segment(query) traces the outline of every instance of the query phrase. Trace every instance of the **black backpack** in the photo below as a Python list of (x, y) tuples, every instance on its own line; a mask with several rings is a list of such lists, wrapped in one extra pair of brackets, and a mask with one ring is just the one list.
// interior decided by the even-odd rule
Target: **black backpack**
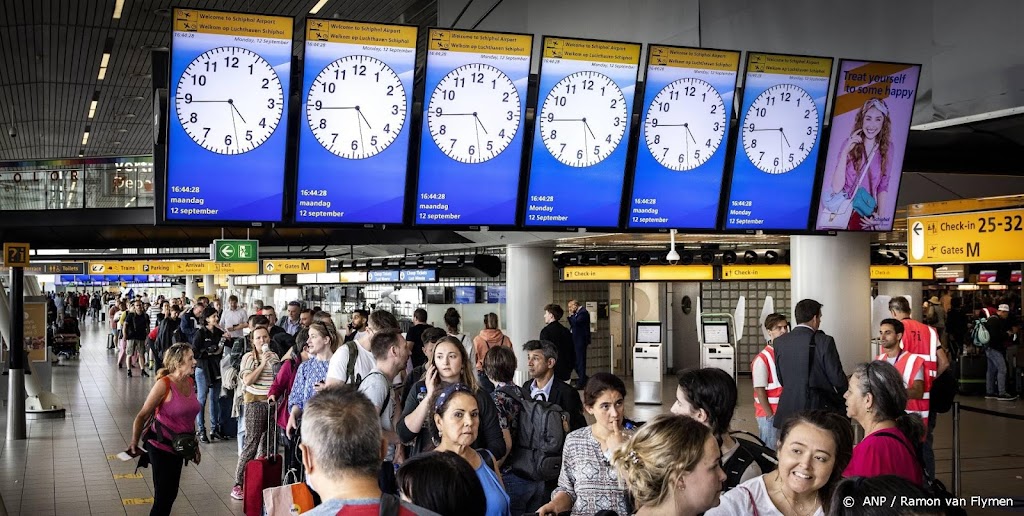
[(778, 464), (776, 452), (767, 447), (757, 436), (744, 431), (734, 431), (729, 434), (739, 443), (739, 447), (723, 465), (727, 477), (723, 485), (723, 491), (727, 491), (739, 485), (743, 475), (751, 463), (756, 462), (764, 474), (777, 469)]
[(514, 386), (501, 389), (511, 396), (521, 407), (517, 423), (517, 434), (513, 441), (512, 450), (506, 463), (514, 474), (522, 478), (538, 481), (549, 481), (557, 479), (561, 469), (563, 445), (569, 430), (569, 414), (558, 405), (544, 401), (524, 397), (519, 389)]

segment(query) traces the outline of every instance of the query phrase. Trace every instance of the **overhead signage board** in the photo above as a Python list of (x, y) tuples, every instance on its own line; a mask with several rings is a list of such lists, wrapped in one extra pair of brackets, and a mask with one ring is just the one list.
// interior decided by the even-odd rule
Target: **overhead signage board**
[(618, 226), (623, 189), (633, 103), (642, 45), (634, 43), (573, 39), (545, 36), (542, 43), (543, 60), (540, 68), (538, 102), (525, 209), (524, 225), (528, 227), (596, 228), (613, 228)]
[(909, 280), (911, 272), (909, 267), (898, 265), (896, 266), (870, 266), (870, 280)]
[(791, 279), (791, 267), (788, 265), (722, 265), (722, 280), (787, 280)]
[(562, 269), (562, 281), (630, 281), (632, 278), (632, 268), (629, 266), (570, 266)]
[(833, 103), (829, 140), (817, 214), (816, 230), (891, 231), (893, 224), (905, 153), (914, 107), (921, 66), (912, 64), (839, 60), (836, 93)]
[[(402, 224), (408, 161), (416, 54), (417, 27), (307, 18), (302, 89), (302, 114), (300, 123), (295, 219), (298, 223)], [(373, 187), (352, 189), (372, 177)]]
[(241, 275), (252, 275), (259, 274), (259, 262), (224, 262), (202, 261), (90, 261), (88, 267), (89, 274), (94, 275), (154, 274), (159, 275), (213, 275), (218, 274)]
[(638, 279), (642, 281), (709, 281), (714, 279), (714, 271), (713, 266), (707, 265), (648, 265), (639, 267)]
[(429, 29), (422, 126), (414, 221), (418, 225), (459, 225), (513, 226), (516, 222), (528, 87), (533, 43), (532, 35), (441, 29)]
[[(24, 270), (25, 274), (50, 274), (59, 275), (63, 274), (80, 275), (87, 274), (87, 267), (85, 262), (62, 262), (60, 263), (30, 263)], [(5, 273), (9, 271), (9, 267), (4, 266), (2, 270)]]
[(218, 262), (258, 262), (258, 240), (238, 240), (218, 239), (213, 241), (211, 248), (211, 259)]
[(833, 59), (827, 58), (759, 53), (748, 53), (745, 75), (738, 141), (735, 150), (728, 201), (724, 207), (723, 228), (730, 230), (807, 230), (815, 184), (821, 127), (828, 95)]
[(632, 229), (655, 228), (715, 229), (717, 219), (740, 52), (652, 45), (648, 49), (648, 55), (642, 125), (626, 226)]
[(261, 261), (261, 274), (294, 274), (307, 273), (311, 274), (327, 272), (327, 259), (268, 259)]
[(280, 222), (282, 217), (293, 35), (293, 19), (288, 17), (183, 9), (174, 9), (170, 72), (170, 101), (164, 219), (176, 222), (202, 221), (211, 222)]
[(4, 259), (4, 266), (9, 267), (25, 267), (29, 266), (30, 258), (30, 248), (28, 243), (19, 243), (5, 242), (3, 247)]
[(917, 280), (924, 280), (931, 281), (936, 279), (936, 272), (934, 268), (927, 266), (912, 266), (911, 269), (911, 275), (912, 279)]
[(433, 269), (403, 269), (401, 270), (374, 270), (368, 271), (366, 280), (370, 283), (374, 283), (427, 282), (437, 282), (437, 271)]
[(912, 264), (948, 264), (1018, 262), (1024, 261), (1024, 213), (1024, 208), (908, 218), (908, 261)]

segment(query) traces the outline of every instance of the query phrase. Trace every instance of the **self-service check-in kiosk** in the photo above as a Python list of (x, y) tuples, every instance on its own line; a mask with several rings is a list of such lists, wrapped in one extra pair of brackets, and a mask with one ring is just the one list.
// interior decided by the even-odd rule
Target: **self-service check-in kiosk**
[(736, 379), (735, 359), (736, 337), (734, 329), (734, 317), (730, 314), (709, 314), (699, 314), (700, 338), (700, 367), (705, 368), (710, 367), (722, 369)]
[(638, 321), (636, 325), (635, 339), (633, 350), (634, 402), (638, 404), (653, 404), (660, 405), (662, 401), (662, 380), (664, 365), (663, 324), (658, 321)]

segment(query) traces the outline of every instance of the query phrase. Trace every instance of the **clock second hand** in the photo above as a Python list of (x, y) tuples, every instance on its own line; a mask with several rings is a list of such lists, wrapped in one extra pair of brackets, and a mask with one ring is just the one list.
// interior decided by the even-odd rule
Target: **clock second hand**
[(240, 112), (234, 104), (232, 99), (228, 99), (228, 103), (234, 111), (242, 121), (243, 123), (247, 123), (244, 119)]
[[(235, 109), (230, 111), (231, 116), (233, 129), (235, 137), (234, 142), (237, 150), (239, 144), (238, 139), (237, 128), (235, 118)], [(230, 106), (233, 107), (233, 103), (228, 102), (232, 105)]]
[(368, 129), (372, 129), (372, 127), (369, 123), (365, 116), (361, 111), (360, 107), (358, 105), (354, 108), (361, 118), (363, 122), (365, 122), (368, 128)]
[(477, 113), (475, 112), (474, 111), (473, 115), (477, 124), (479, 124), (480, 128), (483, 129), (485, 134), (489, 134), (485, 127), (483, 126), (482, 122), (479, 118)]

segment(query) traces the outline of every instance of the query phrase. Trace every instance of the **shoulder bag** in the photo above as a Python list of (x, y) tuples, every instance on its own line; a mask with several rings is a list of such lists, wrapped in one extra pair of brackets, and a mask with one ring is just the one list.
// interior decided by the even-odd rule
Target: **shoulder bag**
[[(861, 170), (851, 198), (846, 197), (845, 192), (841, 191), (831, 193), (821, 202), (828, 213), (828, 220), (820, 221), (823, 228), (844, 229), (848, 226), (851, 208), (865, 218), (873, 213), (876, 206), (876, 202), (869, 192), (861, 186), (864, 178), (867, 174), (871, 162), (878, 145), (872, 150)], [(871, 209), (865, 212), (867, 208)]]

